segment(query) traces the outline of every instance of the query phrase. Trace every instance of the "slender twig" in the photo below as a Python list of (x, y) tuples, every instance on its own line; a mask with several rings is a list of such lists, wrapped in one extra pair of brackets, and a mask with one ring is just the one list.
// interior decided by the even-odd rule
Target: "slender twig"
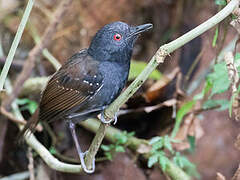
[[(230, 15), (237, 5), (239, 5), (239, 0), (232, 0), (228, 5), (215, 15), (208, 20), (203, 23), (192, 30), (173, 41), (160, 47), (158, 51), (156, 53), (152, 58), (146, 67), (140, 74), (130, 85), (104, 112), (105, 116), (105, 119), (113, 119), (115, 114), (119, 109), (141, 86), (156, 67), (161, 63), (163, 63), (167, 55), (171, 53), (185, 44), (203, 33), (209, 29), (213, 27), (224, 19), (229, 15)], [(93, 158), (93, 157), (89, 152), (86, 156), (87, 163), (88, 162), (92, 162)], [(101, 126), (106, 126), (108, 125), (105, 124), (101, 125), (99, 131), (102, 130), (107, 130)], [(104, 134), (104, 132), (102, 132), (98, 134)], [(91, 144), (91, 146), (95, 146), (95, 144)], [(93, 152), (94, 155), (97, 152)], [(89, 148), (92, 149), (92, 147)]]
[[(17, 124), (21, 125), (25, 125), (27, 123), (25, 119), (21, 118), (23, 119), (18, 119), (14, 116), (15, 115), (9, 112), (3, 107), (1, 105), (0, 110), (1, 114), (8, 118), (10, 120), (16, 123)], [(41, 132), (43, 128), (42, 128), (41, 124), (39, 124), (36, 126), (36, 130), (40, 132), (40, 130)], [(7, 82), (7, 79), (6, 80)]]
[(15, 117), (12, 113), (8, 112), (4, 107), (0, 107), (0, 110), (1, 114), (8, 118), (10, 120), (18, 124), (25, 125), (26, 123), (26, 121), (24, 120), (20, 120), (16, 118)]
[(26, 79), (30, 77), (32, 71), (35, 65), (36, 57), (40, 56), (43, 49), (47, 47), (49, 45), (50, 41), (52, 38), (54, 33), (56, 32), (57, 26), (61, 21), (61, 20), (72, 2), (72, 0), (64, 0), (66, 1), (61, 1), (61, 3), (58, 7), (54, 15), (54, 18), (45, 31), (42, 37), (40, 42), (31, 50), (27, 59), (20, 74), (16, 80), (13, 87), (14, 90), (12, 94), (8, 98), (4, 100), (3, 104), (6, 109), (9, 109), (10, 105), (13, 101), (19, 94), (21, 91), (23, 87), (22, 86)]
[(34, 0), (29, 0), (23, 15), (22, 19), (20, 23), (15, 37), (14, 38), (13, 42), (10, 49), (9, 53), (7, 57), (6, 62), (0, 76), (0, 92), (3, 88), (3, 86), (8, 73), (10, 67), (15, 54), (16, 50), (21, 38), (23, 32), (29, 16), (33, 6), (34, 2)]
[(228, 72), (228, 76), (231, 83), (232, 91), (232, 98), (231, 103), (232, 101), (232, 106), (236, 121), (240, 119), (240, 112), (238, 98), (238, 86), (237, 88), (239, 81), (239, 77), (237, 68), (235, 64), (234, 63), (234, 58), (233, 53), (229, 51), (230, 52), (226, 52), (224, 59), (225, 60)]
[(34, 167), (34, 161), (32, 151), (32, 150), (29, 146), (28, 151), (28, 156), (29, 162), (28, 167), (30, 175), (30, 179), (29, 177), (30, 180), (35, 180)]
[(189, 80), (191, 76), (191, 75), (199, 62), (200, 61), (202, 57), (205, 52), (203, 51), (205, 51), (203, 48), (194, 60), (190, 68), (187, 73), (186, 78), (185, 76), (185, 81), (189, 81)]

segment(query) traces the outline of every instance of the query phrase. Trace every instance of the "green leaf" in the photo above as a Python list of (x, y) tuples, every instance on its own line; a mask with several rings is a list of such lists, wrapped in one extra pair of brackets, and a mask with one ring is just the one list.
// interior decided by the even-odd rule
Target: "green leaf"
[(163, 139), (161, 138), (163, 137), (157, 136), (155, 137), (154, 137), (150, 140), (149, 144), (151, 145)]
[(215, 4), (218, 5), (223, 6), (227, 5), (227, 4), (226, 0), (215, 0)]
[(34, 101), (30, 101), (28, 105), (28, 109), (31, 114), (33, 114), (36, 110), (38, 106), (38, 104)]
[[(135, 79), (142, 71), (147, 65), (147, 63), (133, 60), (132, 59), (130, 67), (130, 71), (128, 79), (131, 80)], [(162, 75), (158, 70), (154, 70), (149, 77), (150, 78), (155, 80), (159, 80), (162, 76)]]
[(214, 36), (212, 43), (212, 47), (215, 47), (216, 45), (217, 40), (219, 32), (219, 29), (217, 25)]
[(112, 161), (113, 159), (112, 153), (110, 152), (106, 152), (104, 153), (108, 160)]
[(188, 141), (190, 145), (189, 151), (192, 152), (196, 151), (195, 150), (195, 137), (193, 136), (188, 135), (187, 138)]
[(183, 118), (188, 112), (192, 109), (196, 102), (195, 100), (191, 100), (193, 101), (189, 101), (182, 105), (180, 109), (177, 111), (176, 120), (173, 131), (172, 130), (171, 138), (174, 138), (176, 135), (178, 131)]
[(231, 16), (232, 20), (236, 20), (238, 17), (236, 15), (232, 14)]
[(127, 134), (128, 139), (129, 138), (134, 136), (135, 134), (135, 132), (130, 132), (128, 133)]
[(237, 52), (235, 55), (235, 58), (234, 56), (235, 61), (240, 59), (240, 53)]
[(163, 141), (162, 140), (155, 142), (152, 146), (152, 148), (151, 152), (154, 152), (159, 149), (163, 148)]
[(118, 146), (120, 145), (116, 146), (115, 151), (118, 152), (125, 152), (125, 150), (123, 146)]
[(159, 155), (157, 154), (153, 154), (155, 155), (150, 156), (148, 160), (148, 167), (151, 168), (154, 164), (158, 162), (158, 159)]
[(211, 96), (215, 94), (223, 93), (224, 92), (229, 89), (230, 84), (230, 80), (229, 82), (228, 75), (226, 65), (226, 63), (224, 62), (222, 62), (215, 65), (214, 66), (214, 72), (208, 75), (208, 79), (213, 85), (211, 93)]
[(208, 109), (213, 108), (219, 106), (219, 110), (221, 111), (225, 110), (229, 108), (230, 102), (228, 100), (222, 99), (214, 100), (210, 99), (210, 100), (205, 101), (203, 105), (203, 109)]
[(234, 64), (237, 68), (238, 72), (240, 71), (240, 53), (236, 53), (234, 59)]
[(212, 85), (211, 81), (207, 79), (205, 83), (204, 90), (203, 88), (202, 92), (196, 95), (195, 95), (193, 99), (196, 100), (204, 99), (202, 98), (211, 90), (212, 86)]
[(168, 149), (171, 153), (174, 153), (172, 146), (170, 137), (166, 135), (165, 137), (164, 135), (164, 141), (163, 139), (164, 143), (164, 148)]
[(55, 153), (56, 155), (56, 150), (52, 145), (49, 150), (50, 153), (54, 155)]
[(177, 152), (175, 156), (173, 158), (173, 162), (178, 166), (184, 170), (185, 172), (191, 176), (194, 176), (198, 178), (200, 177), (199, 173), (197, 171), (196, 166), (192, 163), (185, 157), (178, 152)]
[(159, 163), (163, 171), (167, 170), (166, 169), (167, 162), (168, 160), (166, 156), (164, 155), (160, 155), (159, 158)]
[(114, 136), (119, 144), (125, 144), (126, 143), (128, 139), (126, 135), (122, 133), (117, 133), (119, 134), (115, 134)]
[(20, 109), (23, 110), (27, 110), (32, 114), (34, 113), (38, 106), (36, 102), (26, 98), (22, 98), (24, 99), (16, 99), (16, 103), (19, 105), (23, 105), (24, 106)]
[(104, 151), (110, 151), (111, 148), (107, 145), (101, 145), (101, 149)]

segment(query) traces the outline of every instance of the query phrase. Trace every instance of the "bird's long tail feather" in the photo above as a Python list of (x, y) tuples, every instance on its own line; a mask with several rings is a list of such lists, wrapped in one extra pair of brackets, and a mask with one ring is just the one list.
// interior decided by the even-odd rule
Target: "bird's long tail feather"
[(20, 132), (17, 137), (17, 141), (22, 141), (24, 136), (28, 134), (29, 133), (34, 133), (36, 129), (35, 129), (39, 121), (38, 114), (39, 116), (39, 108), (38, 108), (27, 122), (27, 123), (24, 127)]

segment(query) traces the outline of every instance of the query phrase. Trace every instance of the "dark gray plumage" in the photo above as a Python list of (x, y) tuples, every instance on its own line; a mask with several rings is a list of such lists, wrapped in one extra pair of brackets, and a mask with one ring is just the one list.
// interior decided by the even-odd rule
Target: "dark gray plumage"
[[(39, 121), (44, 121), (49, 122), (62, 119), (67, 120), (81, 161), (82, 166), (85, 172), (90, 173), (94, 172), (94, 161), (93, 164), (92, 171), (87, 169), (84, 162), (84, 153), (82, 153), (80, 146), (78, 142), (75, 130), (75, 123), (88, 118), (88, 117), (95, 116), (103, 111), (120, 93), (124, 87), (127, 80), (130, 66), (130, 61), (134, 44), (137, 38), (140, 33), (152, 28), (152, 24), (148, 24), (137, 26), (130, 26), (122, 22), (115, 22), (106, 25), (96, 33), (88, 49), (85, 49), (74, 55), (52, 76), (42, 94), (39, 110), (39, 118), (29, 121), (25, 127), (22, 133), (29, 129), (33, 130)], [(100, 119), (104, 123), (109, 123), (102, 118)]]

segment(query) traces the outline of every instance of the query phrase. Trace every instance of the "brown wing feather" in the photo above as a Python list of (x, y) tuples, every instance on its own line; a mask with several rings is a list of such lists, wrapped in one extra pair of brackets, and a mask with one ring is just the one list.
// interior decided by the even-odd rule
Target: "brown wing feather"
[(64, 65), (63, 65), (61, 69), (55, 73), (48, 83), (48, 84), (42, 95), (40, 106), (40, 113), (39, 117), (40, 121), (51, 121), (63, 116), (66, 112), (71, 111), (71, 109), (81, 105), (98, 91), (101, 86), (102, 80), (101, 76), (97, 70), (98, 62), (94, 60), (89, 56), (85, 53), (81, 53), (74, 56)]
[[(53, 76), (49, 81), (44, 91), (43, 91), (41, 100), (39, 108), (40, 110), (35, 112), (31, 119), (27, 123), (21, 133), (22, 136), (25, 132), (29, 130), (33, 132), (35, 128), (39, 121), (51, 121), (57, 119), (65, 114), (66, 112), (71, 110), (72, 108), (79, 107), (82, 105), (102, 87), (102, 83), (103, 79), (98, 72), (98, 62), (94, 60), (88, 55), (86, 49), (76, 54), (59, 69)], [(39, 111), (39, 119), (37, 117)]]

